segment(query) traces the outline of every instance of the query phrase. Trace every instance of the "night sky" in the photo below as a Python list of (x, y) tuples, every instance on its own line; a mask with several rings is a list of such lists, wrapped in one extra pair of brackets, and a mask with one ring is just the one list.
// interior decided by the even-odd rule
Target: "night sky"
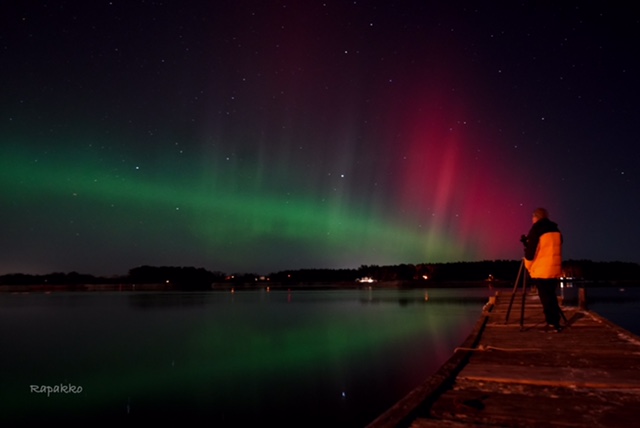
[(0, 273), (78, 272), (102, 275), (122, 274), (139, 265), (194, 266), (229, 273), (265, 273), (298, 268), (357, 268), (362, 265), (519, 259), (523, 254), (519, 237), (531, 227), (531, 211), (544, 205), (564, 233), (564, 258), (640, 262), (640, 194), (638, 130), (640, 16), (630, 2), (540, 1), (465, 2), (455, 1), (238, 0), (216, 1), (9, 1), (0, 4)]

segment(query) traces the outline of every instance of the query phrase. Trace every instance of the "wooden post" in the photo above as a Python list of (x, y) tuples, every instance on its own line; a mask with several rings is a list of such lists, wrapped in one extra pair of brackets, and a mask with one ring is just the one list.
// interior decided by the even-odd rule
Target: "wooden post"
[(582, 310), (588, 310), (587, 303), (587, 292), (586, 287), (582, 286), (583, 287), (579, 287), (579, 308)]

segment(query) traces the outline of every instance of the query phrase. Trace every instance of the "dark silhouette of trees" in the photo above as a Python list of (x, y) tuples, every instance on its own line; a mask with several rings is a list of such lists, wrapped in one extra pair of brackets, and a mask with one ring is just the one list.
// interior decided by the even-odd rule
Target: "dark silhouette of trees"
[(343, 282), (354, 282), (358, 276), (358, 272), (353, 269), (303, 269), (299, 270), (289, 270), (277, 272), (269, 275), (270, 281), (286, 284), (322, 283)]
[(475, 262), (459, 262), (425, 265), (422, 270), (430, 272), (429, 279), (436, 282), (447, 281), (482, 281), (490, 279), (501, 281), (506, 281), (515, 280), (520, 266), (520, 261), (505, 260), (489, 261), (485, 261)]
[(191, 288), (195, 289), (210, 288), (212, 283), (224, 280), (225, 274), (218, 272), (211, 272), (202, 268), (188, 267), (171, 267), (165, 266), (161, 267), (141, 266), (130, 270), (127, 278), (128, 282), (144, 284), (171, 284), (179, 288)]
[(634, 263), (616, 261), (612, 262), (594, 262), (590, 260), (568, 260), (563, 263), (563, 268), (567, 276), (595, 281), (619, 281), (640, 280), (640, 264)]
[[(32, 285), (80, 287), (84, 284), (164, 284), (164, 288), (185, 289), (210, 289), (215, 284), (228, 284), (248, 286), (255, 285), (268, 281), (272, 284), (292, 285), (331, 284), (355, 283), (357, 279), (370, 278), (379, 282), (395, 282), (400, 286), (424, 286), (426, 281), (431, 284), (458, 282), (464, 283), (479, 282), (490, 280), (497, 284), (514, 282), (521, 264), (521, 260), (486, 260), (475, 262), (432, 263), (390, 265), (386, 266), (370, 265), (363, 265), (356, 269), (306, 269), (281, 271), (262, 277), (250, 273), (229, 275), (216, 271), (209, 271), (203, 268), (163, 266), (141, 266), (131, 269), (126, 276), (100, 277), (75, 272), (65, 273), (57, 272), (45, 275), (31, 275), (18, 273), (8, 274), (0, 276), (0, 285), (14, 285), (25, 286)], [(640, 264), (627, 262), (595, 262), (588, 260), (565, 260), (563, 264), (564, 275), (579, 280), (597, 282), (640, 281)]]

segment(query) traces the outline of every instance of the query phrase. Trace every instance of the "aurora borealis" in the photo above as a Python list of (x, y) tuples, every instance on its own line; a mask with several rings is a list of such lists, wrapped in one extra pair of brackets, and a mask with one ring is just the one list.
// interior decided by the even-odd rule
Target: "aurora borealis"
[(639, 262), (636, 220), (640, 211), (637, 170), (638, 60), (634, 53), (640, 25), (625, 5), (531, 2), (459, 2), (305, 1), (240, 1), (113, 1), (5, 2), (0, 8), (0, 91), (0, 188), (2, 193), (0, 273), (70, 271), (97, 274), (120, 274), (138, 265), (187, 265), (221, 271), (263, 273), (300, 268), (352, 268), (364, 265), (521, 258), (520, 235), (529, 229), (531, 209), (545, 205), (565, 235), (565, 258)]

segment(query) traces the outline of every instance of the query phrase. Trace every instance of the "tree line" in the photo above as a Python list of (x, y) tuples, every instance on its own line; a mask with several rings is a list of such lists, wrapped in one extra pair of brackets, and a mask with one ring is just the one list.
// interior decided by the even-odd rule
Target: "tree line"
[[(186, 289), (197, 289), (210, 288), (214, 284), (250, 284), (267, 282), (291, 286), (310, 284), (351, 283), (358, 281), (401, 282), (407, 285), (420, 284), (426, 281), (431, 283), (491, 281), (513, 283), (519, 272), (521, 260), (492, 260), (488, 261), (437, 263), (405, 264), (384, 266), (372, 265), (364, 265), (354, 269), (302, 269), (279, 271), (265, 276), (249, 273), (234, 274), (230, 275), (217, 271), (210, 271), (203, 268), (164, 266), (142, 266), (130, 269), (127, 275), (106, 277), (95, 276), (76, 272), (39, 275), (23, 274), (8, 274), (0, 276), (0, 285), (64, 285), (69, 286), (91, 284), (166, 284), (169, 288)], [(564, 276), (579, 280), (600, 282), (615, 281), (640, 281), (640, 264), (627, 262), (596, 262), (588, 260), (565, 260), (563, 264)]]

